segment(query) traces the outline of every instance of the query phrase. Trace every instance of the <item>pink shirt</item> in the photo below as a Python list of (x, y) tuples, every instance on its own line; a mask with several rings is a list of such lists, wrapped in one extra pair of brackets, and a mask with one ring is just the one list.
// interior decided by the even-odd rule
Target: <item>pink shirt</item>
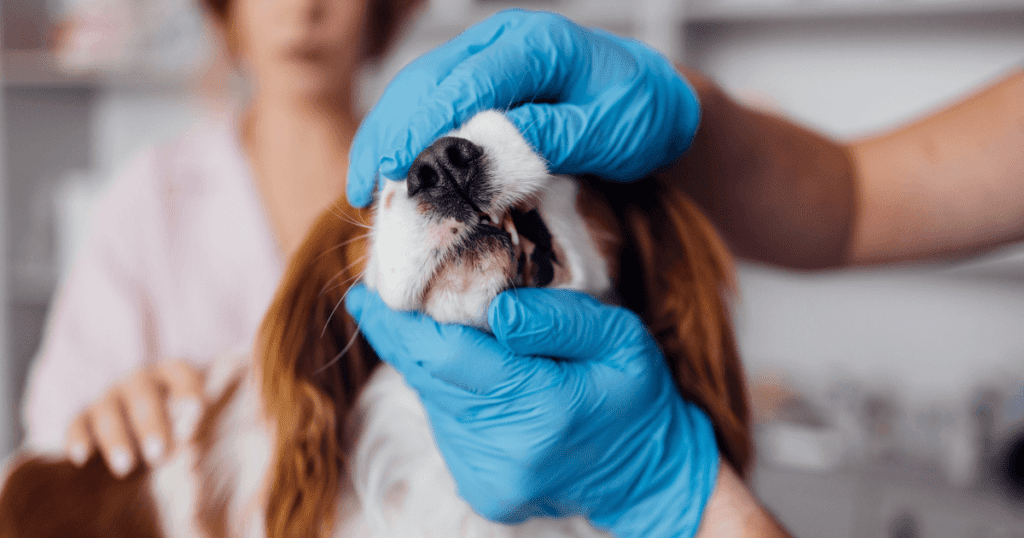
[(279, 249), (232, 122), (210, 122), (182, 139), (144, 153), (111, 186), (98, 203), (87, 238), (57, 294), (42, 345), (28, 378), (23, 416), (29, 446), (44, 449), (62, 448), (69, 421), (114, 383), (144, 365), (164, 358), (182, 358), (202, 366), (223, 352), (250, 345), (283, 270)]

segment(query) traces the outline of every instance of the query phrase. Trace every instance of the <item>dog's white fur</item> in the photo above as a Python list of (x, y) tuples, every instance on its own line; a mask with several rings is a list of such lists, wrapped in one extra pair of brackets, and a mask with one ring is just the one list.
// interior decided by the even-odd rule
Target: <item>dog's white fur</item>
[[(536, 519), (520, 525), (506, 526), (490, 522), (477, 515), (460, 497), (435, 443), (421, 402), (396, 371), (382, 364), (357, 402), (352, 470), (353, 490), (341, 492), (336, 521), (335, 537), (513, 537), (517, 536), (580, 537), (607, 536), (580, 518), (557, 520)], [(238, 387), (216, 419), (213, 445), (200, 454), (195, 443), (184, 442), (194, 424), (176, 424), (178, 450), (154, 469), (149, 483), (156, 502), (159, 523), (166, 536), (204, 536), (198, 499), (203, 495), (226, 499), (229, 536), (265, 537), (264, 509), (269, 490), (274, 435), (263, 407), (255, 367), (244, 353), (219, 358), (208, 373), (207, 394), (209, 401), (218, 400), (235, 381)], [(423, 304), (424, 287), (442, 264), (458, 264), (450, 255), (453, 225), (463, 235), (467, 225), (446, 221), (432, 222), (408, 196), (404, 182), (388, 182), (379, 197), (366, 279), (392, 308), (424, 311), (440, 320), (485, 325), (487, 304), (499, 292), (511, 285), (506, 277), (483, 273), (472, 275), (473, 285), (469, 294), (453, 289)], [(573, 178), (548, 174), (546, 166), (501, 113), (485, 111), (451, 134), (470, 140), (483, 148), (497, 193), (487, 211), (497, 213), (532, 197), (560, 249), (572, 277), (564, 286), (600, 295), (610, 290), (609, 272), (576, 208), (577, 184)], [(200, 482), (200, 477), (215, 477), (214, 483)], [(390, 194), (393, 198), (388, 209), (382, 204)], [(180, 423), (189, 421), (187, 417), (173, 417)]]
[[(408, 195), (406, 181), (388, 181), (377, 199), (369, 262), (364, 279), (368, 286), (375, 289), (389, 307), (398, 310), (421, 310), (439, 321), (486, 327), (486, 309), (492, 298), (511, 284), (500, 271), (477, 271), (461, 266), (452, 253), (477, 223), (436, 218), (423, 210), (415, 198)], [(483, 212), (499, 216), (522, 201), (536, 200), (538, 210), (566, 258), (560, 261), (572, 278), (559, 286), (588, 292), (598, 296), (607, 292), (611, 285), (607, 268), (575, 207), (578, 187), (575, 179), (548, 173), (546, 163), (530, 147), (512, 123), (500, 112), (486, 111), (475, 116), (462, 127), (448, 135), (469, 140), (482, 148), (490, 182), (496, 194), (488, 206), (480, 208)], [(443, 265), (447, 281), (442, 281), (425, 297), (425, 289)]]

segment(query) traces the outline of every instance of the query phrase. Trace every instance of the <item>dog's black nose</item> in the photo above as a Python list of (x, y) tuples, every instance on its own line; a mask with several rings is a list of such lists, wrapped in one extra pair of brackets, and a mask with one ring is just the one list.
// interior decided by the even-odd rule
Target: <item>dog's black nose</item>
[(407, 187), (410, 198), (420, 192), (432, 189), (439, 185), (453, 188), (464, 196), (468, 194), (470, 184), (481, 174), (481, 159), (484, 153), (481, 147), (465, 139), (456, 137), (442, 137), (434, 142), (414, 160), (407, 178)]

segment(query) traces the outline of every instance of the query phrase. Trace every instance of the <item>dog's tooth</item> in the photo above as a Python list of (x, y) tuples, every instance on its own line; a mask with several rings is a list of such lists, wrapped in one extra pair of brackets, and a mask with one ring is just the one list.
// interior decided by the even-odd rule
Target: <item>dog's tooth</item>
[(512, 221), (510, 216), (507, 216), (502, 222), (504, 229), (510, 234), (513, 245), (519, 247), (519, 237), (516, 229)]

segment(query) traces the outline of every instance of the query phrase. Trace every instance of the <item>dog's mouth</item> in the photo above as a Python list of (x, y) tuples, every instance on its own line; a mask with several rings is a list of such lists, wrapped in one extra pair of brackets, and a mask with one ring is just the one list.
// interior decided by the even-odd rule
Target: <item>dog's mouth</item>
[(484, 235), (497, 233), (506, 237), (511, 245), (511, 253), (516, 269), (511, 284), (516, 287), (543, 287), (551, 285), (561, 264), (555, 249), (550, 231), (535, 204), (524, 203), (509, 209), (502, 213), (476, 212), (479, 219), (477, 226)]

